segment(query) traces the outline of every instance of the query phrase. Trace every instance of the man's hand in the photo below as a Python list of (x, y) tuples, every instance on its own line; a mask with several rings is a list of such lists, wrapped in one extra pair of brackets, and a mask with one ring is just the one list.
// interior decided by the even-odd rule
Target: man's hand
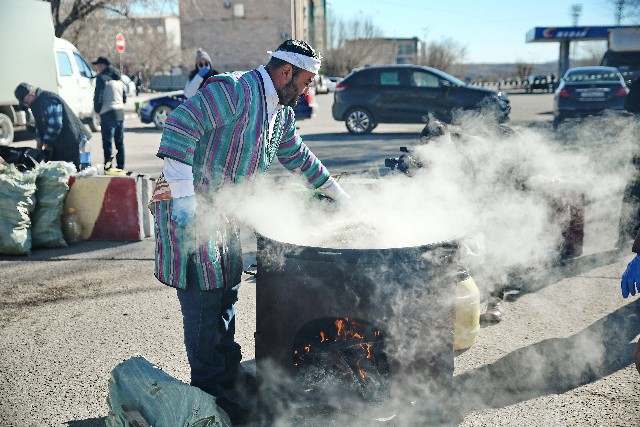
[(350, 197), (341, 187), (333, 177), (329, 177), (329, 178), (324, 184), (319, 187), (319, 190), (326, 196), (330, 198), (340, 205), (344, 206), (350, 204)]
[(627, 298), (630, 293), (633, 297), (636, 293), (636, 286), (639, 292), (640, 290), (640, 255), (636, 255), (633, 259), (628, 265), (625, 271), (622, 276), (621, 283), (622, 297)]
[(176, 222), (178, 226), (183, 227), (189, 224), (193, 219), (195, 215), (197, 203), (196, 198), (193, 194), (192, 196), (181, 197), (172, 199), (172, 204), (171, 219)]
[(201, 68), (198, 73), (199, 76), (204, 78), (209, 71), (210, 71), (210, 67), (206, 66), (205, 66)]

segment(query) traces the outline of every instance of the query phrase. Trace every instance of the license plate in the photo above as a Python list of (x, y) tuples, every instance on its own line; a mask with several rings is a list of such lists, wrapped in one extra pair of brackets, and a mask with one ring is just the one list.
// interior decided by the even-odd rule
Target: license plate
[(581, 92), (580, 95), (581, 98), (602, 98), (605, 96), (604, 92), (598, 91), (592, 91), (588, 92)]

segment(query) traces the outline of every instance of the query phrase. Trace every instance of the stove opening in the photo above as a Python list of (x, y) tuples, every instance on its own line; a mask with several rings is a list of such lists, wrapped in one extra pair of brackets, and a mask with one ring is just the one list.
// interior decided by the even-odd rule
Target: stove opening
[(387, 358), (384, 352), (383, 337), (380, 329), (363, 320), (354, 318), (330, 318), (326, 317), (313, 320), (303, 325), (294, 337), (292, 359), (295, 370), (295, 379), (305, 392), (336, 399), (356, 397), (366, 402), (378, 402), (387, 397), (389, 369)]

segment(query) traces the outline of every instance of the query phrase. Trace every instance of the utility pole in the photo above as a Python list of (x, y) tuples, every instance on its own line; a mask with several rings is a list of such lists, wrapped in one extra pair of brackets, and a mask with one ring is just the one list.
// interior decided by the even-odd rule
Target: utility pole
[(615, 0), (615, 9), (616, 7), (615, 16), (615, 20), (617, 26), (621, 25), (623, 14), (627, 1), (628, 0)]
[(577, 3), (570, 6), (570, 13), (572, 18), (572, 22), (573, 26), (577, 26), (579, 21), (580, 16), (582, 12), (583, 8), (582, 4)]
[[(582, 4), (578, 3), (576, 3), (571, 5), (570, 10), (570, 14), (572, 18), (572, 23), (574, 27), (578, 26), (579, 21), (583, 8)], [(573, 43), (573, 48), (570, 56), (574, 58), (575, 60), (577, 48), (577, 41)]]

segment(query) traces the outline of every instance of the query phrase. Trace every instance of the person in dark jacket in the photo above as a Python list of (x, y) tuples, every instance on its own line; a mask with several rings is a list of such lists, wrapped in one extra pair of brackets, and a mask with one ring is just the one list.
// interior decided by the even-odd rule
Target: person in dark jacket
[(37, 148), (45, 153), (47, 160), (72, 162), (79, 170), (79, 143), (82, 137), (91, 138), (91, 134), (67, 104), (57, 94), (37, 88), (27, 83), (20, 83), (13, 92), (23, 108), (30, 108), (35, 120)]
[(115, 143), (117, 168), (124, 169), (125, 160), (124, 139), (124, 104), (126, 101), (126, 87), (119, 72), (110, 65), (110, 61), (104, 57), (100, 57), (92, 63), (96, 68), (98, 72), (94, 96), (94, 111), (100, 114), (102, 139), (104, 155), (105, 169), (110, 169), (113, 157), (112, 150), (113, 145)]

